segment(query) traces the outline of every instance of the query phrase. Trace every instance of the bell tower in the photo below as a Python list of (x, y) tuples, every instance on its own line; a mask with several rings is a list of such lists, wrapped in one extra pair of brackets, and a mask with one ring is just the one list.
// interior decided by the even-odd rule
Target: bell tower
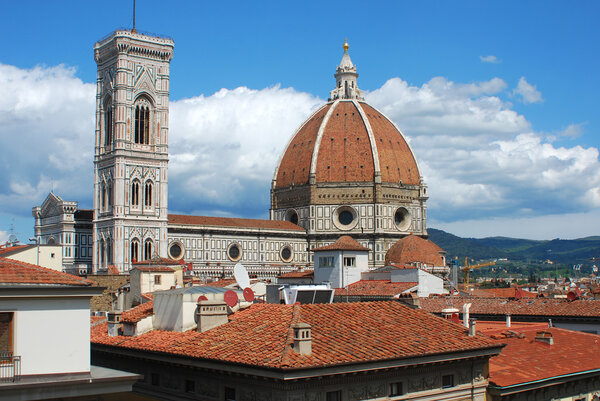
[(112, 264), (122, 272), (127, 272), (133, 260), (146, 260), (156, 255), (167, 256), (168, 135), (169, 111), (169, 66), (173, 55), (174, 43), (173, 39), (150, 36), (127, 30), (118, 30), (94, 45), (94, 54), (97, 65), (97, 86), (94, 172), (93, 271), (104, 270)]

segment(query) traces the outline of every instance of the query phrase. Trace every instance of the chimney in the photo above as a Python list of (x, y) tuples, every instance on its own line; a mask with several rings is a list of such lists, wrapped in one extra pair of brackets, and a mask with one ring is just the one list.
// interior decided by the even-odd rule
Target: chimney
[(201, 333), (219, 326), (228, 322), (227, 304), (223, 301), (201, 300), (197, 305), (196, 313), (197, 321), (197, 331)]
[(311, 326), (306, 323), (298, 323), (293, 326), (294, 333), (294, 337), (293, 350), (297, 353), (301, 355), (310, 355), (312, 352), (312, 347)]
[(540, 331), (536, 333), (535, 340), (538, 341), (551, 345), (553, 345), (553, 337), (552, 332), (548, 331)]
[(511, 327), (511, 317), (509, 313), (507, 313), (506, 316), (506, 327)]
[(476, 319), (471, 318), (468, 322), (469, 334), (467, 334), (471, 337), (474, 337), (476, 333), (476, 327), (475, 329), (476, 323)]
[(471, 305), (471, 303), (465, 303), (467, 304), (463, 304), (463, 323), (466, 328), (469, 328), (470, 320), (470, 316), (469, 312)]
[(121, 312), (119, 311), (110, 311), (112, 312), (108, 312), (107, 316), (108, 324), (108, 335), (112, 337), (120, 335), (121, 327)]

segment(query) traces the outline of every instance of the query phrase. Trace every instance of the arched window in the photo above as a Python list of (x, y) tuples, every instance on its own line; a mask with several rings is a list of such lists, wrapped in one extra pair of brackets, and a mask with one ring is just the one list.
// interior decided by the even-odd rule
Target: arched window
[(112, 264), (112, 240), (110, 239), (106, 241), (106, 259), (107, 265), (110, 264)]
[(131, 186), (131, 206), (134, 207), (139, 207), (139, 199), (140, 185), (139, 181), (135, 180), (134, 180)]
[(107, 196), (106, 185), (103, 181), (101, 184), (101, 195), (100, 199), (101, 203), (100, 208), (101, 211), (105, 211), (106, 209), (106, 204)]
[(131, 262), (139, 261), (139, 241), (138, 239), (134, 239), (131, 241), (130, 248)]
[(111, 145), (113, 140), (113, 115), (112, 102), (110, 97), (106, 99), (104, 106), (104, 138), (105, 140), (104, 145), (107, 146)]
[(135, 109), (134, 134), (134, 142), (138, 144), (150, 144), (150, 126), (151, 128), (150, 119), (150, 114), (151, 105), (149, 101), (144, 98), (136, 100)]
[(147, 181), (145, 184), (144, 201), (144, 206), (147, 207), (151, 207), (152, 205), (152, 192), (153, 186), (151, 181)]
[(144, 244), (144, 260), (151, 260), (152, 258), (152, 254), (153, 244), (151, 239), (146, 239), (145, 243)]
[(103, 240), (102, 238), (100, 242), (99, 253), (100, 267), (104, 267), (106, 263), (106, 261), (105, 256), (106, 256), (105, 252), (106, 250), (104, 238)]
[(113, 188), (112, 181), (109, 181), (107, 185), (107, 206), (109, 210), (112, 208), (113, 202)]

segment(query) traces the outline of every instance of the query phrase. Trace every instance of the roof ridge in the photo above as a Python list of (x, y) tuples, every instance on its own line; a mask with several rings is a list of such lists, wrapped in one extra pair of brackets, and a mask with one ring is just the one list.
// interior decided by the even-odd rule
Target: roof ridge
[(289, 354), (293, 346), (294, 336), (294, 326), (300, 321), (301, 308), (301, 304), (293, 304), (292, 316), (284, 344), (284, 348), (282, 354), (280, 365), (283, 367), (289, 366), (291, 365), (288, 360), (290, 358)]

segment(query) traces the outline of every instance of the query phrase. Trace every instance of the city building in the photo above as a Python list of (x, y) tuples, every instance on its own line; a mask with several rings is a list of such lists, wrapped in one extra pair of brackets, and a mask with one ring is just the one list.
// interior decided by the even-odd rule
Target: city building
[(427, 190), (414, 154), (404, 136), (391, 120), (364, 101), (357, 82), (358, 72), (351, 60), (345, 42), (342, 60), (335, 73), (335, 86), (328, 101), (303, 123), (289, 141), (274, 172), (271, 188), (270, 220), (173, 215), (168, 214), (169, 65), (173, 55), (174, 43), (172, 39), (145, 35), (133, 31), (117, 30), (94, 45), (94, 54), (97, 65), (96, 125), (94, 155), (94, 212), (77, 210), (77, 202), (68, 202), (51, 193), (41, 206), (34, 208), (36, 235), (41, 244), (55, 243), (64, 246), (64, 266), (85, 265), (90, 272), (105, 272), (112, 265), (122, 272), (128, 272), (136, 261), (160, 257), (191, 262), (196, 276), (230, 275), (234, 263), (243, 262), (251, 273), (271, 278), (301, 266), (313, 266), (313, 249), (331, 244), (344, 234), (350, 235), (367, 249), (368, 268), (383, 267), (386, 252), (396, 241), (411, 234), (426, 237), (426, 210)]

